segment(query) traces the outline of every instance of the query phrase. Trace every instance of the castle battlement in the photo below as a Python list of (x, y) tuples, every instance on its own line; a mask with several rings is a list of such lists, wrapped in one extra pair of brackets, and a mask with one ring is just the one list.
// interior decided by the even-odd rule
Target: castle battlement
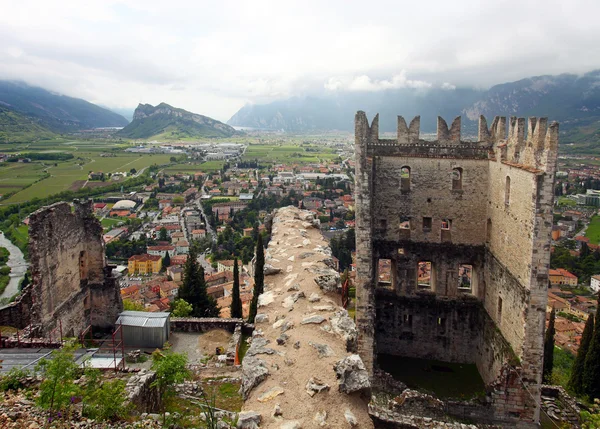
[(413, 117), (409, 126), (403, 116), (397, 117), (397, 139), (379, 139), (379, 115), (376, 115), (370, 125), (365, 113), (361, 111), (356, 113), (356, 136), (361, 136), (360, 144), (365, 145), (365, 152), (371, 156), (421, 156), (455, 158), (484, 159), (507, 163), (529, 170), (544, 170), (557, 159), (559, 123), (553, 122), (548, 126), (548, 119), (532, 117), (527, 118), (510, 117), (507, 125), (507, 118), (503, 116), (495, 116), (490, 128), (485, 117), (481, 115), (479, 119), (477, 141), (461, 141), (461, 116), (456, 117), (450, 125), (441, 117), (437, 117), (437, 131), (436, 140), (432, 141), (420, 139), (420, 116)]

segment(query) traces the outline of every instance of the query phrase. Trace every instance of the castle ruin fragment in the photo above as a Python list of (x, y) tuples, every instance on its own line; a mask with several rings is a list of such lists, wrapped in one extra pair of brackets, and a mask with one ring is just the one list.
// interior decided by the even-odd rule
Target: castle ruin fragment
[(106, 265), (101, 223), (93, 214), (91, 201), (81, 201), (75, 200), (72, 206), (64, 201), (40, 209), (29, 216), (29, 250), (31, 266), (31, 282), (22, 292), (16, 301), (0, 310), (0, 324), (22, 329), (29, 326), (37, 336), (44, 336), (61, 331), (62, 336), (77, 336), (91, 326), (95, 329), (106, 330), (112, 329), (123, 307), (118, 283), (112, 275), (113, 266)]
[[(356, 187), (356, 314), (359, 353), (371, 374), (377, 373), (377, 356), (381, 354), (462, 363), (475, 364), (484, 382), (486, 391), (483, 408), (461, 409), (459, 417), (505, 426), (534, 427), (538, 422), (552, 222), (553, 193), (558, 147), (558, 123), (548, 125), (547, 118), (510, 118), (507, 133), (505, 117), (496, 117), (489, 129), (484, 117), (480, 116), (477, 142), (461, 141), (461, 118), (456, 118), (449, 128), (443, 118), (438, 118), (436, 141), (426, 141), (420, 138), (420, 117), (414, 118), (409, 125), (399, 115), (397, 140), (379, 139), (378, 115), (370, 125), (364, 112), (357, 112), (355, 119)], [(379, 272), (387, 264), (390, 275), (384, 276)]]

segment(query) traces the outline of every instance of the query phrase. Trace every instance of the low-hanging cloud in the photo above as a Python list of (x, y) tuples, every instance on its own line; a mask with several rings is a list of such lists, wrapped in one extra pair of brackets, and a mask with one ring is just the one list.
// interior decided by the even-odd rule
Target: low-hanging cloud
[(419, 2), (403, 3), (392, 0), (372, 0), (367, 6), (362, 2), (305, 0), (265, 0), (216, 2), (141, 0), (61, 0), (60, 8), (46, 0), (0, 1), (0, 79), (18, 79), (56, 91), (111, 107), (135, 107), (138, 102), (156, 104), (162, 101), (223, 120), (227, 119), (246, 103), (268, 101), (300, 95), (320, 95), (340, 91), (382, 91), (401, 88), (427, 89), (440, 87), (449, 91), (462, 86), (485, 87), (534, 75), (584, 72), (600, 67), (600, 28), (597, 24), (600, 7), (598, 0), (504, 0), (500, 2), (424, 0)]
[(324, 89), (332, 91), (344, 90), (351, 91), (365, 91), (370, 92), (404, 88), (421, 89), (425, 89), (433, 86), (430, 82), (419, 80), (411, 80), (406, 77), (406, 72), (403, 71), (395, 75), (390, 79), (372, 79), (366, 75), (362, 75), (354, 77), (339, 78), (330, 78), (324, 85)]

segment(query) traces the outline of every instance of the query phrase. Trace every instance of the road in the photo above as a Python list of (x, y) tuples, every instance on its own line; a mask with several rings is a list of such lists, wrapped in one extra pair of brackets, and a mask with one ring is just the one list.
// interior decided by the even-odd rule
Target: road
[[(208, 221), (208, 219), (205, 214), (204, 209), (201, 203), (201, 199), (196, 199), (197, 206), (202, 213), (205, 223), (207, 234), (210, 234), (211, 237), (213, 242), (217, 242), (217, 238), (216, 235)], [(204, 187), (202, 187), (202, 188), (202, 193), (206, 192)]]
[(0, 232), (0, 247), (5, 247), (10, 253), (7, 265), (11, 267), (10, 280), (4, 292), (0, 297), (1, 298), (10, 298), (18, 292), (18, 286), (21, 280), (27, 271), (28, 265), (24, 258), (24, 256), (20, 249), (7, 239), (4, 234)]

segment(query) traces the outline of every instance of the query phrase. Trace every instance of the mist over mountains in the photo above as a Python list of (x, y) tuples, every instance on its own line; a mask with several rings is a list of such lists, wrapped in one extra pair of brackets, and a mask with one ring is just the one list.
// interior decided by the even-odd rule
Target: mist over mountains
[(0, 81), (0, 106), (34, 121), (40, 126), (56, 132), (71, 132), (83, 129), (106, 127), (123, 127), (128, 124), (128, 120), (116, 113), (79, 98), (75, 98), (59, 94), (21, 82), (9, 81)]
[(247, 105), (240, 109), (227, 123), (234, 126), (274, 129), (295, 132), (327, 130), (341, 130), (352, 131), (354, 114), (358, 110), (364, 110), (371, 119), (378, 112), (380, 116), (380, 131), (391, 132), (396, 131), (396, 117), (401, 114), (408, 120), (417, 115), (421, 115), (421, 132), (434, 132), (436, 128), (436, 116), (441, 116), (450, 121), (457, 116), (462, 115), (465, 131), (475, 130), (476, 121), (480, 114), (490, 117), (498, 115), (509, 116), (546, 116), (551, 120), (557, 120), (565, 130), (592, 125), (600, 129), (600, 69), (580, 76), (569, 74), (538, 76), (496, 85), (487, 90), (446, 86), (431, 88), (405, 88), (376, 91), (329, 91), (321, 97), (295, 97), (266, 104)]

